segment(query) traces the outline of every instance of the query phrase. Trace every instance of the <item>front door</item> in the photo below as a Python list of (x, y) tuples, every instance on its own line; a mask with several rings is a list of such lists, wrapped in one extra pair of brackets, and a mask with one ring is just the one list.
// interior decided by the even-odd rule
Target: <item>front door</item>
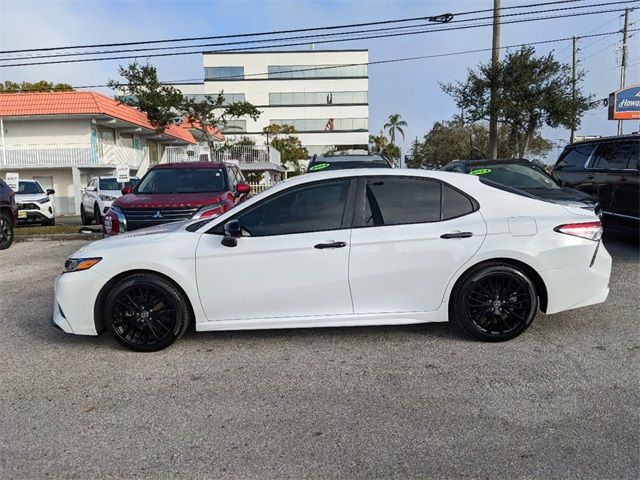
[[(365, 186), (361, 187), (355, 214), (361, 226), (352, 230), (349, 275), (355, 314), (362, 314), (434, 311), (441, 305), (447, 284), (456, 271), (474, 255), (481, 245), (486, 234), (486, 223), (478, 211), (474, 201), (461, 192), (442, 182), (424, 178), (390, 177), (381, 176), (368, 178)], [(363, 207), (358, 214), (358, 204)]]
[(243, 230), (243, 236), (237, 240), (237, 246), (229, 247), (221, 245), (222, 227), (218, 226), (201, 238), (196, 254), (196, 274), (200, 299), (209, 321), (258, 319), (328, 315), (347, 315), (353, 312), (348, 280), (348, 264), (355, 183), (348, 178), (307, 184), (275, 194), (241, 211), (231, 219), (238, 220)]

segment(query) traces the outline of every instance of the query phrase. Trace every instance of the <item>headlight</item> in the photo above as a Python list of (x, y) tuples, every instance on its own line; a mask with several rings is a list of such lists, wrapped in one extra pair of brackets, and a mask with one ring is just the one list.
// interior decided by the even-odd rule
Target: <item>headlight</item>
[(102, 201), (112, 201), (116, 200), (116, 197), (109, 195), (104, 194), (100, 194), (99, 197)]
[(99, 256), (95, 258), (68, 258), (65, 263), (64, 269), (64, 273), (74, 272), (79, 271), (87, 270), (94, 266), (102, 260)]
[(46, 203), (50, 201), (50, 199), (49, 197), (46, 197), (42, 198), (35, 200), (37, 203), (41, 203), (42, 204)]
[(191, 220), (201, 219), (208, 218), (214, 218), (224, 213), (224, 203), (222, 202), (206, 205), (201, 208), (191, 217)]

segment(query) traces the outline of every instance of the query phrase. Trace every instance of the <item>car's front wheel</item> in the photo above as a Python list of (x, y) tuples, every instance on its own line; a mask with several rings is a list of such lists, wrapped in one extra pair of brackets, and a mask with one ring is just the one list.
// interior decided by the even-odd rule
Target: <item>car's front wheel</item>
[(110, 332), (119, 343), (132, 350), (149, 352), (160, 350), (167, 347), (184, 334), (190, 322), (190, 310), (188, 301), (182, 291), (171, 282), (160, 276), (147, 273), (140, 273), (126, 277), (114, 286), (107, 295), (104, 306), (106, 324)]
[(102, 221), (102, 216), (99, 205), (95, 203), (94, 208), (94, 218), (96, 225), (101, 225), (103, 220)]
[(9, 248), (13, 242), (14, 236), (14, 227), (13, 222), (9, 215), (4, 212), (0, 212), (0, 250), (3, 250)]
[(87, 215), (85, 210), (84, 205), (81, 204), (80, 212), (81, 214), (81, 219), (82, 225), (89, 225), (91, 224), (91, 220)]
[(533, 283), (524, 272), (510, 265), (501, 263), (491, 263), (483, 265), (466, 273), (457, 283), (452, 294), (450, 309), (450, 319), (459, 329), (476, 338), (485, 341), (504, 341), (514, 338), (526, 330), (532, 322), (538, 309), (538, 297)]

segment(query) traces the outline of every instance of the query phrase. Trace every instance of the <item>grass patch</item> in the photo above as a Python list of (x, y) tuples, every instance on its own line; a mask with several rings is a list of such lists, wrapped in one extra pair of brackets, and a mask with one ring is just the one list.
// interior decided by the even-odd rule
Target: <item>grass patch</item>
[(81, 226), (77, 225), (58, 225), (54, 226), (31, 226), (19, 227), (15, 229), (15, 235), (40, 235), (63, 234), (75, 234), (80, 233)]

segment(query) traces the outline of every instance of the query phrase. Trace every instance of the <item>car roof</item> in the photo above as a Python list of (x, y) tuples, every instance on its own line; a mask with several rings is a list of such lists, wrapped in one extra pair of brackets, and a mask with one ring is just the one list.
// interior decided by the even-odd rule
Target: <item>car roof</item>
[(490, 160), (486, 159), (464, 160), (455, 160), (446, 165), (446, 166), (454, 164), (460, 164), (472, 166), (479, 165), (484, 165), (493, 164), (491, 165), (500, 164), (524, 164), (526, 165), (534, 163), (526, 159), (518, 159), (514, 158), (512, 159), (500, 159)]
[(153, 167), (153, 169), (166, 169), (187, 168), (196, 169), (219, 168), (225, 168), (226, 164), (221, 162), (197, 161), (189, 162), (181, 162), (160, 164)]
[(26, 183), (40, 183), (37, 180), (33, 179), (19, 179), (19, 183), (23, 182)]
[(346, 162), (353, 161), (373, 161), (388, 162), (385, 158), (379, 155), (373, 155), (356, 154), (352, 155), (338, 155), (322, 157), (317, 157), (312, 159), (310, 163), (316, 163), (320, 162), (325, 163)]
[(597, 143), (607, 141), (623, 140), (632, 139), (640, 139), (640, 132), (634, 132), (634, 133), (622, 135), (617, 135), (586, 139), (576, 141), (572, 143), (567, 145), (567, 147), (574, 145), (586, 144), (589, 143)]

